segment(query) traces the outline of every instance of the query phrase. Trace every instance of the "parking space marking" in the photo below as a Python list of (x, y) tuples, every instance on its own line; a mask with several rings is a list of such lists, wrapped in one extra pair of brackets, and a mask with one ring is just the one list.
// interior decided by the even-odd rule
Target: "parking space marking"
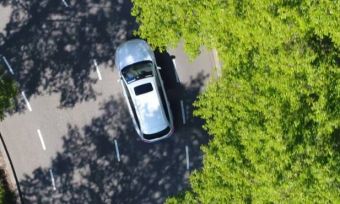
[(67, 4), (66, 0), (62, 0), (62, 1), (66, 7), (69, 7), (68, 2)]
[(190, 114), (187, 113), (190, 113), (190, 108), (189, 104), (187, 105), (186, 106), (186, 110), (185, 108), (186, 113), (185, 111), (186, 120), (188, 120), (189, 122)]
[(50, 177), (51, 177), (51, 181), (53, 189), (54, 190), (56, 190), (56, 188), (54, 176), (52, 170), (53, 169), (49, 169)]
[(176, 62), (174, 58), (172, 58), (172, 60), (175, 70), (176, 79), (177, 83), (180, 83), (179, 77), (177, 71), (177, 67)]
[(183, 124), (187, 124), (186, 123), (185, 113), (183, 100), (181, 100), (180, 103), (181, 107), (182, 117)]
[(43, 150), (46, 150), (46, 147), (41, 133), (40, 129), (37, 129), (37, 132), (42, 146)]
[(185, 148), (186, 152), (186, 165), (188, 171), (189, 169), (189, 148), (186, 144)]
[(93, 61), (94, 65), (96, 68), (96, 70), (99, 80), (102, 80), (102, 77), (100, 72), (99, 67), (96, 60), (94, 59)]
[(14, 72), (11, 66), (7, 60), (5, 56), (1, 57), (3, 58), (3, 60), (8, 68), (11, 74), (14, 75)]
[(114, 140), (115, 146), (116, 154), (118, 161), (119, 163), (120, 161), (120, 155), (117, 141), (118, 140)]
[(21, 92), (21, 93), (25, 102), (27, 107), (30, 112), (32, 112), (32, 109), (30, 104), (26, 96), (24, 91)]

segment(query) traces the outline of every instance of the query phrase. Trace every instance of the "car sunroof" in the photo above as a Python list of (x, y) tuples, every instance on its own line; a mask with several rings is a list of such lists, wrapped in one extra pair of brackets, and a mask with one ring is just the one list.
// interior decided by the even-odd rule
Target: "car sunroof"
[(151, 84), (152, 83), (147, 83), (142, 85), (141, 85), (134, 88), (135, 93), (136, 95), (140, 95), (151, 91), (153, 90), (153, 88)]

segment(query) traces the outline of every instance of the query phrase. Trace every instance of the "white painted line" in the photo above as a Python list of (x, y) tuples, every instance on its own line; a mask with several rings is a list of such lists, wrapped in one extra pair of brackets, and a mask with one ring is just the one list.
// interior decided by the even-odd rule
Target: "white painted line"
[(177, 67), (175, 59), (173, 57), (172, 61), (174, 65), (176, 78), (177, 83), (180, 83), (179, 77), (177, 71)]
[(11, 74), (14, 75), (14, 72), (12, 68), (8, 62), (5, 56), (2, 57)]
[(64, 0), (62, 0), (62, 1), (66, 7), (69, 7), (68, 3)]
[(94, 64), (96, 68), (96, 71), (98, 75), (99, 80), (102, 80), (102, 77), (100, 72), (99, 69), (98, 65), (96, 60), (93, 60)]
[(180, 101), (181, 106), (182, 118), (183, 124), (186, 124), (185, 112), (184, 107), (183, 100)]
[(43, 150), (46, 150), (46, 147), (41, 133), (40, 129), (37, 129), (37, 131), (39, 138), (40, 139)]
[(188, 171), (189, 169), (189, 149), (187, 145), (185, 146), (186, 154), (186, 165)]
[(52, 169), (49, 170), (52, 184), (53, 188), (53, 190), (56, 190), (55, 180), (53, 174)]
[(120, 161), (120, 155), (117, 142), (118, 141), (114, 140), (116, 152), (117, 157), (118, 161), (119, 163)]
[(26, 96), (24, 91), (21, 92), (24, 99), (27, 107), (30, 112), (32, 111), (32, 110), (31, 106)]

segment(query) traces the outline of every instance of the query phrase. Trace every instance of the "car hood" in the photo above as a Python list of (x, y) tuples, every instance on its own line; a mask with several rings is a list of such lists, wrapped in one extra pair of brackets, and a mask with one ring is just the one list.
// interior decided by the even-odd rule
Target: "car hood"
[[(161, 103), (160, 99), (158, 95), (157, 88), (155, 85), (155, 81), (153, 77), (143, 79), (139, 80), (131, 84), (130, 93), (134, 95), (134, 101), (136, 109), (137, 116), (140, 122), (141, 130), (144, 134), (153, 134), (161, 131), (168, 127), (168, 122)], [(134, 91), (134, 87), (138, 86), (147, 83), (151, 83), (153, 87), (153, 90), (149, 92), (136, 96)]]
[(124, 43), (119, 46), (116, 51), (115, 58), (115, 64), (117, 69), (118, 67), (118, 70), (122, 70), (125, 67), (132, 64), (143, 61), (151, 61), (155, 62), (154, 57), (152, 50), (148, 44), (144, 41), (143, 40), (135, 39), (136, 40), (131, 40)]

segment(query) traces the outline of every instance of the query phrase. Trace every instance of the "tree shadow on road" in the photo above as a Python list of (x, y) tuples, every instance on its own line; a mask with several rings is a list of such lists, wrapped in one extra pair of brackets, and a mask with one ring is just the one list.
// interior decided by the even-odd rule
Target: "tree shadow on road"
[[(125, 102), (123, 98), (111, 97), (101, 105), (101, 115), (92, 119), (88, 124), (80, 127), (68, 123), (68, 132), (63, 137), (63, 150), (54, 157), (49, 168), (38, 168), (30, 175), (26, 175), (20, 184), (24, 199), (28, 203), (77, 203), (81, 204), (90, 203), (163, 203), (166, 197), (176, 194), (188, 186), (188, 171), (186, 165), (186, 155), (185, 146), (189, 146), (190, 164), (190, 171), (201, 166), (202, 154), (198, 146), (206, 143), (208, 138), (197, 118), (189, 119), (185, 126), (179, 126), (172, 137), (153, 144), (144, 143), (140, 140), (134, 130)], [(207, 75), (199, 74), (186, 88), (187, 95), (197, 95)], [(118, 143), (120, 154), (120, 161), (117, 159), (114, 140)], [(50, 174), (51, 169), (55, 180), (56, 190), (53, 190)], [(176, 107), (172, 112), (181, 111)], [(176, 121), (182, 119), (175, 116)], [(179, 102), (173, 99), (173, 103)]]
[[(20, 0), (12, 1), (0, 0), (0, 5), (11, 6), (13, 10), (11, 14), (10, 21), (6, 26), (5, 33), (0, 33), (0, 54), (4, 55), (13, 67), (16, 79), (20, 85), (21, 90), (25, 90), (28, 98), (34, 95), (39, 95), (56, 93), (60, 94), (60, 108), (72, 107), (79, 102), (96, 99), (97, 92), (93, 88), (93, 84), (97, 82), (97, 77), (91, 76), (95, 69), (93, 60), (113, 68), (113, 59), (115, 50), (118, 44), (131, 35), (133, 30), (137, 27), (134, 18), (130, 16), (131, 2), (124, 0), (103, 0), (67, 1), (70, 7), (65, 7), (62, 0), (40, 0), (24, 1)], [(19, 102), (17, 111), (22, 111), (25, 103)]]

